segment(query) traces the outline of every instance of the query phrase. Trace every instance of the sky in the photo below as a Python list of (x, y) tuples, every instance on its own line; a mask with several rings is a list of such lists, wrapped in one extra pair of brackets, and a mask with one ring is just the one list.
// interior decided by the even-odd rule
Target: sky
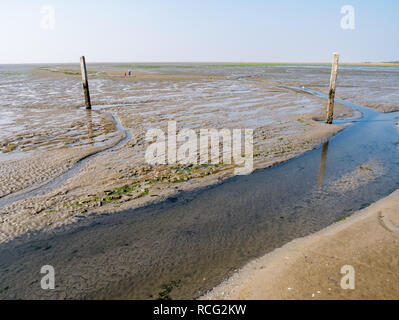
[[(389, 61), (399, 61), (399, 0), (269, 0), (128, 0), (48, 0), (44, 2), (35, 0), (0, 0), (0, 64), (15, 63), (55, 63), (78, 62), (81, 55), (85, 55), (88, 62), (329, 62), (333, 52), (340, 52), (342, 62)], [(352, 6), (355, 13), (348, 18), (353, 29), (342, 29), (341, 21), (349, 12), (341, 13), (341, 8), (346, 5)]]

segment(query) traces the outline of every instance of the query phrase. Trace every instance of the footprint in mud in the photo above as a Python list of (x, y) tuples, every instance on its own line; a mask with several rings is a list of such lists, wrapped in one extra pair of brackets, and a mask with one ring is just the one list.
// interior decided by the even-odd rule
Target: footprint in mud
[(389, 231), (393, 232), (394, 233), (399, 234), (399, 209), (387, 208), (382, 210), (379, 213), (379, 220), (382, 226)]

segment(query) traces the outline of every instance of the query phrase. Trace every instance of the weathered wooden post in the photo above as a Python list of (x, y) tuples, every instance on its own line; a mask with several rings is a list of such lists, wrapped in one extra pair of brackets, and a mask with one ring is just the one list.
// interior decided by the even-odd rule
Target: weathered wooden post
[(86, 64), (85, 62), (85, 58), (83, 55), (80, 59), (81, 69), (82, 78), (84, 95), (85, 95), (85, 101), (86, 109), (91, 109), (91, 105), (89, 89), (87, 74)]
[(326, 122), (328, 124), (332, 124), (333, 120), (334, 98), (335, 100), (336, 83), (337, 75), (339, 58), (339, 54), (337, 53), (333, 53), (333, 58), (331, 74), (330, 81), (329, 95), (327, 111)]

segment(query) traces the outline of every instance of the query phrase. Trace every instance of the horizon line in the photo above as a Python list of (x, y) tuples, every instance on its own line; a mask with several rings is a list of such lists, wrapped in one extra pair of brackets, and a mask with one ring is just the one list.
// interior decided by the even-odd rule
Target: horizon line
[[(320, 62), (316, 62), (284, 61), (88, 61), (87, 64), (114, 64), (118, 63), (135, 64), (173, 64), (171, 63), (180, 64), (216, 64), (225, 65), (240, 64), (300, 64), (331, 64), (331, 61)], [(79, 58), (75, 61), (61, 62), (0, 62), (0, 65), (28, 65), (51, 64), (79, 64)], [(350, 64), (399, 64), (399, 60), (395, 61), (367, 61), (345, 62), (340, 62), (341, 65)]]

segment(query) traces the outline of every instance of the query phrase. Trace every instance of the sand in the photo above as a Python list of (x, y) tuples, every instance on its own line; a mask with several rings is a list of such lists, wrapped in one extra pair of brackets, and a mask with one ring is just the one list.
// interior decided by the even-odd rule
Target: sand
[[(36, 128), (39, 141), (29, 153), (23, 150), (23, 141), (31, 139), (32, 133), (9, 133), (6, 137), (10, 142), (17, 141), (17, 149), (5, 155), (23, 153), (25, 158), (1, 161), (2, 178), (0, 188), (3, 195), (20, 190), (34, 187), (59, 175), (87, 154), (96, 152), (113, 142), (118, 133), (110, 121), (109, 112), (113, 112), (125, 129), (129, 130), (132, 138), (118, 148), (93, 158), (77, 174), (54, 190), (45, 195), (19, 201), (0, 209), (0, 242), (7, 242), (23, 234), (40, 230), (50, 231), (62, 225), (75, 223), (79, 217), (119, 211), (161, 201), (183, 190), (189, 190), (217, 183), (234, 175), (234, 166), (225, 164), (206, 166), (147, 166), (144, 156), (148, 144), (144, 139), (148, 128), (166, 128), (167, 120), (178, 120), (178, 130), (189, 127), (195, 130), (202, 128), (254, 128), (254, 169), (261, 169), (290, 159), (316, 147), (345, 127), (337, 125), (330, 126), (314, 120), (324, 117), (325, 101), (319, 98), (276, 87), (260, 82), (243, 81), (214, 75), (170, 74), (152, 74), (135, 72), (133, 77), (125, 79), (114, 71), (96, 76), (101, 79), (102, 94), (93, 94), (92, 103), (107, 103), (109, 108), (92, 110), (89, 119), (84, 109), (63, 107), (64, 101), (74, 104), (61, 81), (55, 88), (64, 94), (54, 100), (43, 100), (61, 106), (56, 109), (41, 102), (40, 107), (24, 107), (24, 118), (31, 119), (30, 123)], [(50, 79), (54, 81), (79, 78), (75, 75), (39, 70), (35, 76), (35, 81), (44, 82)], [(351, 109), (337, 104), (335, 113), (339, 117), (349, 117), (354, 115)], [(64, 139), (71, 138), (71, 131), (76, 133), (75, 142), (65, 145)], [(45, 125), (48, 118), (55, 122), (51, 126)], [(53, 114), (47, 110), (58, 110)], [(127, 105), (117, 103), (123, 100)], [(91, 136), (98, 140), (90, 141)]]
[[(237, 299), (241, 300), (252, 299), (258, 300), (269, 299), (399, 299), (399, 257), (398, 253), (399, 243), (399, 190), (389, 196), (356, 213), (352, 216), (329, 227), (309, 236), (295, 240), (264, 256), (249, 263), (233, 276), (204, 296), (200, 299)], [(351, 265), (355, 271), (355, 290), (341, 288), (341, 280), (344, 275), (340, 273), (344, 265)]]
[[(125, 78), (115, 71), (92, 71), (92, 102), (108, 108), (93, 111), (93, 117), (80, 122), (84, 111), (78, 108), (81, 102), (79, 76), (68, 70), (51, 70), (38, 70), (34, 75), (36, 83), (32, 89), (35, 100), (26, 103), (5, 97), (5, 105), (13, 106), (16, 102), (23, 112), (25, 120), (15, 116), (14, 123), (24, 128), (20, 133), (3, 131), (0, 147), (4, 153), (1, 162), (0, 197), (16, 191), (37, 186), (66, 171), (87, 154), (95, 153), (116, 142), (120, 137), (107, 112), (112, 111), (131, 135), (131, 139), (118, 147), (94, 157), (73, 177), (47, 194), (14, 203), (0, 210), (0, 243), (6, 243), (20, 236), (38, 231), (55, 232), (57, 227), (70, 225), (92, 214), (110, 213), (161, 201), (183, 190), (190, 190), (217, 183), (232, 176), (234, 167), (230, 165), (198, 166), (148, 166), (144, 160), (144, 153), (148, 145), (143, 139), (148, 128), (165, 128), (168, 120), (178, 120), (178, 128), (254, 128), (254, 169), (262, 169), (297, 156), (316, 147), (345, 127), (337, 125), (327, 125), (316, 120), (324, 118), (325, 100), (276, 86), (273, 77), (238, 79), (235, 75), (205, 74), (163, 74), (135, 72), (131, 78)], [(397, 269), (397, 220), (396, 215), (399, 195), (395, 194), (352, 217), (310, 237), (297, 240), (251, 263), (204, 298), (247, 299), (378, 298), (399, 297), (394, 285), (399, 278), (392, 270)], [(340, 192), (366, 184), (384, 171), (376, 161), (369, 161), (329, 187)], [(345, 264), (353, 264), (359, 277), (356, 291), (343, 291), (339, 288), (340, 268)], [(350, 108), (336, 104), (335, 116), (345, 118), (357, 116)], [(358, 88), (347, 85), (347, 96), (361, 102)], [(387, 99), (387, 104), (375, 107), (383, 111), (396, 110), (395, 99)], [(375, 103), (378, 91), (368, 91), (367, 106)], [(304, 83), (307, 87), (325, 91), (325, 83), (315, 87), (315, 79)], [(58, 110), (50, 119), (55, 122), (47, 127), (46, 116), (50, 111)], [(50, 99), (45, 95), (51, 86), (54, 99)], [(286, 80), (286, 84), (303, 85)]]

